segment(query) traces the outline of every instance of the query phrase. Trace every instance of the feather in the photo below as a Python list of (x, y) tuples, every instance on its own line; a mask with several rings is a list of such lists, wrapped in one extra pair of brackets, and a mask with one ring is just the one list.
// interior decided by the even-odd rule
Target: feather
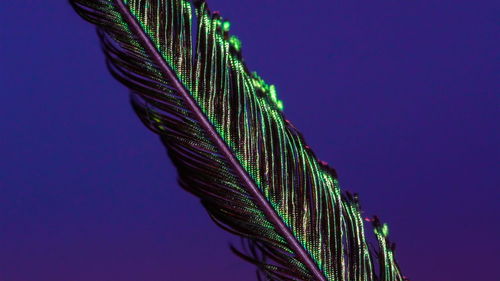
[[(259, 75), (250, 72), (242, 58), (241, 43), (238, 38), (229, 34), (230, 24), (217, 13), (212, 13), (204, 1), (170, 0), (69, 0), (79, 16), (96, 25), (110, 73), (131, 90), (131, 103), (138, 116), (146, 126), (159, 135), (178, 171), (180, 186), (199, 197), (215, 224), (243, 238), (243, 250), (232, 248), (236, 254), (257, 266), (259, 280), (378, 280), (395, 281), (404, 279), (394, 259), (394, 246), (387, 239), (388, 227), (376, 218), (372, 219), (380, 250), (372, 250), (365, 239), (364, 228), (357, 196), (341, 192), (335, 171), (325, 163), (318, 160), (297, 129), (285, 117), (282, 111), (283, 103), (278, 99), (275, 86), (267, 84)], [(380, 271), (376, 273), (374, 260), (378, 260)]]

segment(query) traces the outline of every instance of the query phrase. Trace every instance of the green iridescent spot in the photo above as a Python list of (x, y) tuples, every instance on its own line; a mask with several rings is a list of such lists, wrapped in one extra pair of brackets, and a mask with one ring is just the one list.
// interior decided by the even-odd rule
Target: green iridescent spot
[(269, 87), (261, 77), (255, 72), (253, 72), (254, 82), (254, 86), (262, 91), (267, 92), (268, 88)]
[(222, 21), (219, 19), (215, 19), (216, 28), (217, 27), (221, 27), (222, 25)]
[(277, 108), (281, 111), (285, 110), (284, 109), (284, 105), (282, 100), (278, 100), (276, 103)]
[(230, 22), (226, 21), (222, 23), (222, 29), (224, 32), (228, 32), (230, 30), (231, 24)]
[(381, 226), (380, 226), (374, 230), (377, 235), (381, 235), (383, 237), (387, 237), (389, 234), (389, 228), (387, 223), (385, 223)]
[(241, 50), (242, 44), (240, 40), (235, 36), (231, 36), (229, 40), (229, 41), (231, 45), (234, 49), (239, 52)]
[(389, 235), (389, 229), (388, 224), (384, 223), (381, 230), (383, 236), (386, 237)]
[(270, 97), (272, 101), (277, 102), (277, 93), (275, 85), (270, 85), (269, 90)]

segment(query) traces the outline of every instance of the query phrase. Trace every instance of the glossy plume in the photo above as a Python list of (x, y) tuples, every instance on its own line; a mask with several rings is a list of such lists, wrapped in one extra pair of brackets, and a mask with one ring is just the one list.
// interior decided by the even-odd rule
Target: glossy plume
[(130, 89), (132, 106), (144, 124), (159, 135), (178, 171), (181, 186), (199, 197), (213, 220), (221, 227), (244, 238), (243, 249), (232, 248), (239, 256), (257, 265), (259, 280), (374, 280), (395, 281), (403, 278), (393, 257), (394, 247), (387, 239), (388, 228), (376, 218), (372, 219), (379, 244), (379, 250), (371, 250), (366, 241), (357, 196), (341, 192), (334, 169), (317, 159), (295, 127), (283, 116), (283, 102), (278, 99), (275, 87), (247, 69), (241, 53), (241, 41), (229, 34), (230, 24), (218, 14), (210, 12), (205, 1), (168, 0), (70, 0), (79, 16), (96, 25), (109, 68), (114, 77)]

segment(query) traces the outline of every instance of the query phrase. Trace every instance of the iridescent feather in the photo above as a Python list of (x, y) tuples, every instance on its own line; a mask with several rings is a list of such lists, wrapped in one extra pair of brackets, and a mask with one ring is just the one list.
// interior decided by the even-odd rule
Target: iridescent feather
[[(367, 244), (357, 197), (340, 191), (336, 174), (332, 168), (317, 159), (295, 127), (283, 117), (283, 103), (277, 97), (276, 88), (248, 70), (242, 58), (240, 40), (229, 34), (230, 24), (218, 14), (210, 12), (205, 1), (168, 0), (70, 0), (73, 7), (86, 20), (96, 25), (111, 74), (131, 90), (131, 102), (137, 114), (146, 126), (159, 135), (178, 171), (181, 186), (199, 197), (213, 220), (221, 227), (244, 238), (245, 251), (232, 248), (239, 256), (257, 265), (259, 279), (274, 280), (342, 280), (365, 281), (374, 280), (395, 281), (404, 279), (393, 257), (394, 247), (387, 239), (387, 226), (373, 219), (380, 250), (372, 251)], [(374, 267), (375, 261), (381, 266), (378, 275)], [(193, 35), (193, 25), (197, 35)]]

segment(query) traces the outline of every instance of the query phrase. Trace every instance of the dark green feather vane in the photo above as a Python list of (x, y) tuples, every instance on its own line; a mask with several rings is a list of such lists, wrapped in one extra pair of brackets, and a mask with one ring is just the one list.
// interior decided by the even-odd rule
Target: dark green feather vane
[(211, 13), (204, 1), (169, 0), (70, 0), (73, 7), (86, 20), (96, 25), (111, 73), (131, 90), (132, 105), (144, 124), (160, 136), (178, 170), (180, 184), (187, 190), (198, 196), (214, 221), (223, 228), (244, 238), (244, 250), (233, 249), (237, 254), (257, 266), (259, 280), (380, 280), (389, 281), (404, 280), (393, 257), (394, 245), (387, 240), (388, 228), (376, 218), (372, 219), (379, 246), (378, 250), (371, 249), (366, 242), (357, 196), (341, 192), (334, 170), (316, 158), (294, 126), (283, 117), (283, 102), (277, 98), (276, 89), (248, 70), (241, 56), (241, 42), (229, 33), (230, 24), (217, 13)]

